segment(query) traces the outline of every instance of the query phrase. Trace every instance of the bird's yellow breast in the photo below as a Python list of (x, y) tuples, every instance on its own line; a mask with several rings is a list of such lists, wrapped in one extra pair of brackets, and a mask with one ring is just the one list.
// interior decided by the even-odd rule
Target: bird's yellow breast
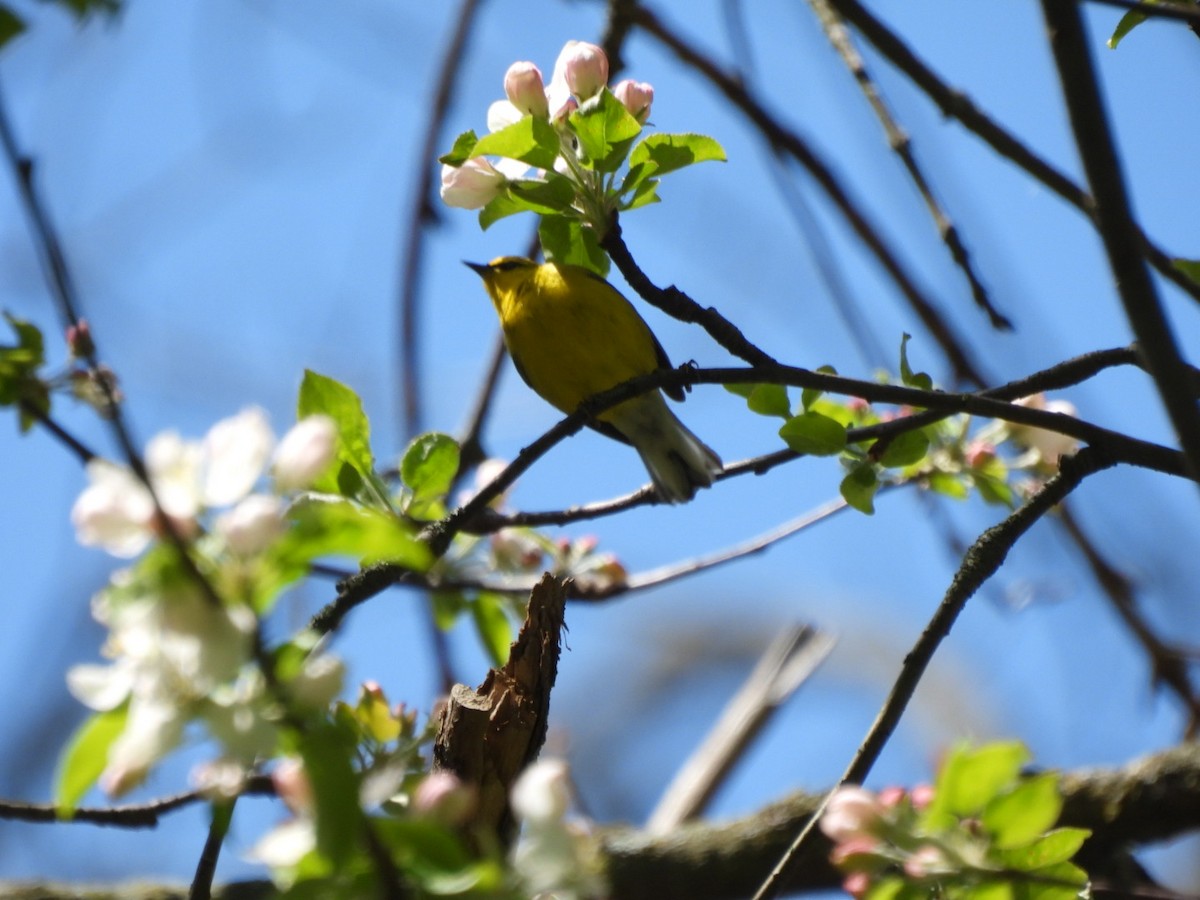
[(536, 392), (563, 412), (573, 412), (583, 400), (639, 375), (655, 371), (659, 365), (654, 337), (631, 304), (609, 284), (585, 271), (544, 264), (531, 277), (495, 298), (508, 350), (520, 372)]

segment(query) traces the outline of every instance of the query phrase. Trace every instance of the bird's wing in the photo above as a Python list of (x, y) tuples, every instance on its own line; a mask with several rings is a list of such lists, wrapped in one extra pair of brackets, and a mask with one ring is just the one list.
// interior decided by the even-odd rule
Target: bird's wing
[[(646, 329), (652, 340), (656, 358), (659, 368), (668, 370), (674, 368), (665, 350), (650, 328), (640, 316), (627, 298), (613, 287), (608, 281), (590, 270), (586, 270), (587, 275), (595, 279), (618, 296), (620, 300), (628, 304)], [(663, 389), (664, 393), (673, 400), (681, 402), (685, 399), (685, 389), (681, 386), (677, 385)]]
[[(587, 424), (601, 434), (625, 444), (632, 445), (630, 440), (609, 423), (598, 420), (593, 420)], [(510, 358), (517, 372), (525, 383), (536, 392), (536, 389), (521, 364), (509, 353)]]

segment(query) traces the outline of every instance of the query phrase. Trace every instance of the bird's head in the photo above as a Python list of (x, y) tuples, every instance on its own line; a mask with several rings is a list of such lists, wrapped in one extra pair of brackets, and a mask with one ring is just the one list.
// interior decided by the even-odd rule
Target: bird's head
[(464, 261), (464, 264), (481, 276), (490, 294), (495, 298), (514, 292), (531, 277), (539, 267), (537, 263), (527, 258), (512, 256), (501, 256), (486, 264), (481, 264)]

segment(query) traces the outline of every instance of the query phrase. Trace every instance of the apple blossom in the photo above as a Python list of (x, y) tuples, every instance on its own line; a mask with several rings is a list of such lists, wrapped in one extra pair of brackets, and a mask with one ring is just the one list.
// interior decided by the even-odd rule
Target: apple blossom
[(452, 207), (468, 209), (480, 209), (500, 194), (507, 178), (484, 157), (476, 157), (468, 160), (458, 167), (443, 164), (440, 194), (443, 202)]
[(130, 558), (139, 554), (150, 543), (155, 515), (154, 501), (149, 492), (129, 469), (102, 459), (92, 459), (85, 468), (89, 483), (73, 505), (71, 517), (79, 542), (85, 546), (100, 546), (117, 557)]
[(226, 545), (233, 553), (243, 556), (250, 556), (260, 553), (272, 544), (285, 530), (283, 501), (279, 497), (263, 494), (253, 494), (239, 502), (235, 507), (219, 516), (214, 523), (214, 531), (225, 539)]
[(879, 819), (881, 807), (875, 795), (869, 791), (857, 785), (843, 785), (835, 790), (827, 803), (819, 824), (821, 831), (835, 843), (840, 843), (859, 837), (873, 838), (871, 828)]
[(302, 760), (296, 757), (286, 757), (279, 762), (272, 773), (271, 779), (277, 795), (293, 813), (298, 815), (312, 813), (314, 798), (311, 782), (304, 767)]
[(606, 85), (608, 78), (608, 60), (603, 50), (599, 46), (587, 42), (570, 40), (566, 43), (556, 62), (552, 79), (552, 86), (555, 82), (564, 83), (571, 93), (581, 102), (589, 99), (599, 93)]
[(523, 114), (545, 119), (549, 117), (549, 108), (541, 71), (531, 62), (523, 61), (514, 63), (507, 70), (504, 80), (505, 93), (512, 105)]
[(547, 758), (538, 761), (527, 767), (513, 785), (511, 796), (511, 806), (516, 815), (528, 823), (545, 824), (561, 820), (570, 806), (570, 784), (567, 763), (561, 759)]
[(624, 79), (613, 88), (613, 94), (641, 124), (645, 123), (649, 117), (654, 95), (653, 87), (649, 84), (644, 82), (636, 82), (631, 79)]
[[(1015, 424), (1010, 427), (1014, 441), (1037, 452), (1041, 461), (1049, 466), (1057, 467), (1062, 457), (1073, 453), (1079, 448), (1079, 441), (1074, 437), (1053, 431), (1024, 425)], [(1040, 393), (1013, 401), (1015, 405), (1019, 405), (1032, 409), (1061, 414), (1074, 417), (1078, 414), (1076, 407), (1068, 401), (1048, 401), (1044, 394)]]
[(302, 419), (285, 434), (275, 451), (272, 464), (272, 472), (279, 491), (301, 490), (307, 488), (330, 467), (337, 453), (337, 425), (329, 416), (313, 415)]
[(263, 409), (251, 406), (235, 416), (217, 422), (208, 432), (203, 443), (202, 497), (205, 506), (227, 506), (246, 496), (263, 472), (274, 445), (274, 437)]

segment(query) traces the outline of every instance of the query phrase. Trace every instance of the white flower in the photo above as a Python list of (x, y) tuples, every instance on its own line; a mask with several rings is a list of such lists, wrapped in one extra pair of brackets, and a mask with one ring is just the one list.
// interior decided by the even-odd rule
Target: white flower
[(113, 555), (124, 558), (132, 558), (144, 550), (151, 540), (155, 510), (152, 496), (130, 470), (102, 459), (94, 459), (85, 466), (89, 484), (80, 495), (72, 509), (71, 518), (81, 545), (100, 546)]
[(125, 728), (111, 748), (100, 783), (110, 794), (118, 795), (139, 784), (154, 763), (177, 745), (195, 708), (219, 685), (235, 677), (250, 658), (255, 616), (246, 608), (215, 607), (197, 590), (185, 590), (162, 597), (113, 597), (101, 593), (92, 606), (95, 617), (111, 629), (104, 653), (115, 661), (110, 666), (86, 665), (73, 667), (67, 674), (68, 687), (77, 698), (93, 709), (107, 711), (129, 702)]
[[(1013, 423), (1011, 427), (1011, 434), (1014, 441), (1032, 450), (1036, 451), (1041, 461), (1049, 466), (1057, 468), (1062, 456), (1073, 454), (1079, 448), (1079, 441), (1074, 437), (1057, 432)], [(1060, 400), (1048, 401), (1044, 394), (1040, 393), (1013, 401), (1017, 405), (1033, 409), (1076, 417), (1079, 413), (1072, 403)]]
[(484, 157), (476, 157), (468, 160), (459, 167), (443, 165), (441, 179), (440, 197), (448, 206), (467, 209), (480, 209), (497, 197), (503, 189), (506, 179), (504, 175)]
[(206, 507), (230, 505), (246, 495), (263, 472), (273, 441), (264, 413), (254, 407), (214, 425), (203, 442), (185, 441), (173, 430), (157, 434), (147, 445), (144, 464), (155, 495), (126, 467), (102, 460), (94, 460), (85, 467), (89, 483), (77, 500), (70, 514), (80, 542), (87, 546), (98, 546), (123, 559), (138, 555), (157, 534), (154, 497), (177, 530), (189, 537), (198, 530), (198, 518)]
[(262, 474), (274, 444), (274, 437), (264, 411), (252, 406), (235, 416), (216, 423), (206, 435), (203, 446), (203, 459), (204, 463), (202, 496), (205, 505), (212, 507), (227, 506), (246, 496)]
[(316, 836), (314, 823), (310, 818), (305, 817), (294, 819), (279, 825), (260, 839), (246, 856), (249, 860), (263, 864), (274, 869), (284, 869), (296, 866), (305, 856), (316, 848)]
[(232, 509), (219, 516), (214, 523), (214, 531), (225, 539), (226, 544), (232, 552), (244, 556), (251, 556), (261, 552), (271, 545), (285, 530), (283, 501), (278, 496), (263, 494), (252, 494), (241, 501)]
[(299, 673), (289, 682), (290, 693), (297, 703), (312, 709), (323, 710), (341, 693), (345, 674), (345, 667), (341, 660), (331, 654), (321, 653), (306, 657)]
[(284, 436), (275, 452), (272, 465), (272, 472), (278, 489), (282, 492), (306, 489), (330, 467), (336, 455), (338, 434), (336, 423), (330, 417), (323, 415), (311, 415), (297, 422)]
[(548, 758), (536, 762), (525, 769), (514, 784), (511, 795), (511, 806), (516, 816), (528, 824), (543, 825), (562, 821), (570, 805), (570, 782), (567, 764), (562, 759)]

